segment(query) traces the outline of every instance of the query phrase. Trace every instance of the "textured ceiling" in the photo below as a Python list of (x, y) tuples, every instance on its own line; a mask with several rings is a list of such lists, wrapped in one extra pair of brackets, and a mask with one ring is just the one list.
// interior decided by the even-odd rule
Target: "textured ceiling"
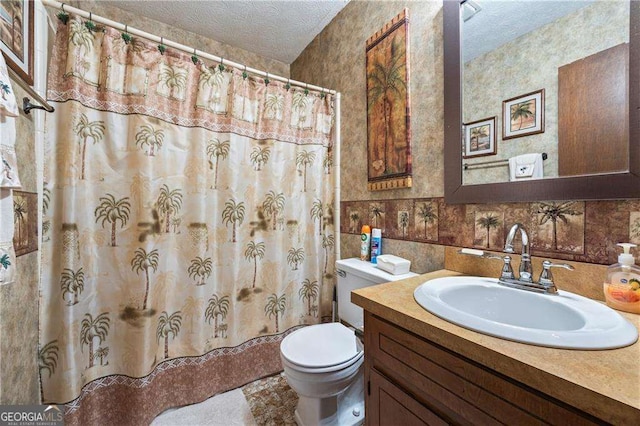
[(262, 56), (290, 64), (336, 15), (347, 4), (349, 0), (300, 0), (296, 1), (254, 0), (211, 0), (205, 1), (183, 0), (162, 1), (154, 0), (136, 1), (105, 1), (103, 2), (137, 14), (237, 47), (256, 53)]
[(465, 63), (518, 37), (592, 3), (594, 0), (581, 1), (571, 0), (560, 1), (554, 0), (472, 0), (481, 7), (480, 11), (463, 24), (462, 32), (463, 42), (463, 55)]

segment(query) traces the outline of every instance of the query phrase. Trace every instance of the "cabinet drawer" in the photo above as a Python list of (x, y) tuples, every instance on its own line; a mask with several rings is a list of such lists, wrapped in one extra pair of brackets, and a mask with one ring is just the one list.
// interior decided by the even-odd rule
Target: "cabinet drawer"
[(427, 425), (438, 426), (444, 426), (449, 424), (446, 421), (408, 395), (399, 388), (375, 371), (371, 371), (369, 376), (370, 388), (370, 394), (369, 399), (372, 410), (367, 416), (368, 426), (386, 426), (391, 425), (414, 426), (423, 426)]
[(437, 345), (367, 313), (365, 318), (367, 366), (379, 371), (419, 401), (453, 423), (534, 425), (539, 424), (578, 425), (599, 423), (596, 419), (571, 407)]

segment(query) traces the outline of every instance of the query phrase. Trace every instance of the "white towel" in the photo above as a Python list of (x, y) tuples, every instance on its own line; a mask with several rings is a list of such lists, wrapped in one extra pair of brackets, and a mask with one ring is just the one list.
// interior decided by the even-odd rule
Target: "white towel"
[(15, 96), (13, 90), (9, 77), (4, 57), (0, 54), (0, 188), (20, 189), (21, 186), (17, 168), (17, 163), (15, 149), (16, 132), (15, 123), (15, 118), (18, 114), (18, 109)]
[(520, 181), (525, 180), (540, 179), (544, 177), (543, 166), (543, 159), (541, 153), (530, 153), (509, 158), (510, 181)]
[(12, 283), (15, 279), (15, 254), (13, 245), (14, 227), (14, 219), (12, 190), (21, 188), (17, 167), (15, 144), (16, 137), (15, 118), (18, 114), (18, 109), (16, 100), (8, 74), (4, 58), (0, 53), (0, 285)]
[(19, 114), (17, 103), (9, 77), (6, 64), (3, 56), (0, 54), (0, 116), (4, 116), (17, 117)]

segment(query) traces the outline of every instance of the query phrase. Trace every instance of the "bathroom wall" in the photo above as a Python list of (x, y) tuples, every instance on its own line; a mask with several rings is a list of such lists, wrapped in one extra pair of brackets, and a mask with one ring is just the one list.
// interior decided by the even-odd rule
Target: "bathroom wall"
[[(442, 3), (435, 1), (413, 2), (377, 2), (351, 1), (314, 40), (291, 65), (291, 78), (338, 90), (342, 93), (341, 205), (341, 226), (349, 226), (346, 205), (347, 201), (384, 201), (397, 200), (387, 208), (403, 208), (404, 203), (412, 203), (414, 199), (440, 197), (444, 194), (443, 176), (443, 102)], [(413, 188), (372, 192), (367, 190), (367, 132), (365, 70), (365, 41), (404, 9), (408, 6), (410, 26), (410, 70)], [(417, 242), (405, 237), (390, 239), (387, 230), (383, 234), (383, 252), (391, 252), (412, 259), (415, 270), (419, 272), (441, 268), (444, 261), (444, 250), (442, 246)], [(342, 232), (341, 253), (342, 258), (359, 255), (359, 237)], [(359, 224), (371, 222), (368, 210), (361, 213)], [(386, 209), (385, 217), (391, 220), (392, 213)]]
[[(605, 264), (616, 260), (616, 243), (627, 240), (640, 243), (640, 201), (516, 203), (451, 205), (444, 204), (443, 145), (443, 68), (442, 1), (373, 2), (351, 1), (345, 8), (315, 39), (291, 65), (292, 78), (338, 90), (342, 93), (341, 206), (341, 257), (359, 256), (359, 227), (366, 222), (383, 228), (383, 252), (391, 252), (410, 259), (416, 272), (425, 272), (444, 267), (444, 245), (502, 249), (505, 232), (515, 221), (523, 222), (530, 231), (534, 255)], [(374, 192), (367, 190), (365, 40), (405, 8), (409, 9), (410, 29), (411, 108), (413, 188)], [(423, 204), (437, 212), (438, 219), (427, 223), (422, 220)], [(410, 224), (404, 229), (398, 221), (399, 212), (409, 212)], [(383, 210), (384, 214), (373, 217), (372, 206)], [(555, 212), (564, 212), (554, 221), (549, 218)], [(487, 229), (482, 223), (491, 223)]]
[[(17, 259), (18, 279), (16, 283), (0, 287), (0, 404), (39, 404), (39, 389), (37, 355), (38, 333), (38, 264), (39, 252), (32, 252)], [(129, 25), (196, 48), (255, 68), (267, 70), (285, 77), (289, 75), (289, 65), (254, 54), (156, 21), (134, 15), (116, 8), (107, 6), (95, 1), (73, 1), (68, 4)], [(24, 191), (37, 192), (42, 171), (36, 167), (37, 161), (35, 112), (28, 116), (22, 113), (17, 120), (17, 141), (16, 146), (19, 168)], [(27, 94), (13, 81), (13, 86), (19, 100)], [(51, 18), (57, 25), (56, 10), (47, 9)], [(43, 30), (43, 26), (37, 26), (36, 33)]]

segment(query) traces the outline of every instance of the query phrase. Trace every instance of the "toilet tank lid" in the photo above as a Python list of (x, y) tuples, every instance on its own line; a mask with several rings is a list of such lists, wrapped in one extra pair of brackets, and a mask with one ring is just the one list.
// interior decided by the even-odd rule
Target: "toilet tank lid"
[(370, 262), (361, 260), (357, 258), (350, 258), (348, 259), (337, 260), (335, 264), (336, 268), (344, 271), (378, 283), (381, 283), (400, 280), (417, 276), (418, 274), (410, 272), (406, 274), (394, 275), (386, 272), (380, 269), (375, 265)]

